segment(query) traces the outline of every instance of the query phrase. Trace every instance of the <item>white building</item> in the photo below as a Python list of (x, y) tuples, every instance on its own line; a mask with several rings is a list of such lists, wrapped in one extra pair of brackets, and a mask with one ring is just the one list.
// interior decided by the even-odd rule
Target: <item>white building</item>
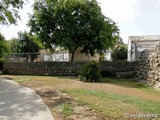
[(141, 52), (147, 49), (150, 50), (150, 49), (154, 49), (156, 45), (160, 43), (160, 35), (149, 35), (145, 36), (130, 36), (128, 40), (128, 61), (137, 61), (139, 58), (139, 56), (140, 52)]

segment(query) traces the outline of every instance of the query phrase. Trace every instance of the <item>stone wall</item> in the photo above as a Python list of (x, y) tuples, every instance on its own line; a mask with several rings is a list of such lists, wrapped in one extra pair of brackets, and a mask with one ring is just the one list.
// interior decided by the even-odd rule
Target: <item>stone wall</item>
[[(79, 75), (79, 71), (81, 67), (86, 63), (84, 62), (5, 62), (3, 66), (3, 73), (5, 74), (22, 75), (43, 75), (60, 76), (75, 76)], [(103, 76), (111, 76), (121, 78), (125, 77), (126, 78), (130, 78), (134, 77), (134, 72), (131, 76), (131, 73), (134, 69), (134, 63), (130, 62), (102, 62), (100, 63)]]
[(160, 44), (156, 46), (157, 47), (152, 50), (147, 50), (143, 51), (140, 55), (140, 59), (137, 63), (136, 68), (135, 68), (137, 72), (136, 75), (137, 79), (140, 80), (144, 80), (150, 84), (152, 85), (156, 85), (157, 87), (157, 84), (160, 88)]
[(5, 62), (3, 66), (3, 73), (5, 74), (22, 75), (45, 75), (62, 76), (74, 76), (78, 75), (78, 72), (80, 68), (84, 63), (80, 62), (77, 63), (73, 62), (74, 63), (68, 62)]
[(135, 77), (135, 73), (134, 69), (135, 63), (133, 62), (124, 62), (120, 61), (118, 62), (114, 61), (116, 62), (101, 62), (102, 75), (105, 76), (120, 78), (133, 78)]

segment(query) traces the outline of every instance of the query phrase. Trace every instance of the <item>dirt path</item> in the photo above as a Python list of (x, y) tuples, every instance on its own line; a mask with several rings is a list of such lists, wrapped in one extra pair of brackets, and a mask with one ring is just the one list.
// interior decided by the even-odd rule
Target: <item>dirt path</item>
[[(54, 84), (49, 85), (47, 86), (51, 88), (52, 89), (57, 90), (57, 89), (61, 90), (66, 89), (79, 89), (94, 90), (98, 90), (105, 91), (110, 93), (121, 94), (131, 96), (137, 97), (142, 99), (155, 101), (159, 102), (160, 100), (160, 96), (156, 96), (136, 88), (129, 88), (121, 86), (111, 84), (103, 83), (84, 83), (80, 81), (68, 80), (66, 81), (68, 82), (61, 82)], [(36, 88), (37, 90), (42, 89), (47, 89), (42, 85), (45, 84), (41, 81), (36, 82), (38, 81), (35, 82), (37, 83), (32, 82), (34, 83), (25, 83), (25, 85), (26, 85), (33, 88), (34, 89)]]

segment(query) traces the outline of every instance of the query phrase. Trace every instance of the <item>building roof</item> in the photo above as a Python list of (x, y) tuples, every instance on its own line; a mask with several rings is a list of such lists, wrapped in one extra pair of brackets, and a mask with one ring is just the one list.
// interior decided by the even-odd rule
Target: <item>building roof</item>
[(146, 35), (144, 36), (129, 36), (129, 40), (132, 42), (139, 41), (160, 41), (160, 35)]

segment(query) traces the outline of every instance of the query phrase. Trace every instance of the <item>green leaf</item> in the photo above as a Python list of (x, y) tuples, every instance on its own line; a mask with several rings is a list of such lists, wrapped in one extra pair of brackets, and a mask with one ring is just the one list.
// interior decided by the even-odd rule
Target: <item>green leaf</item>
[(115, 22), (111, 20), (112, 19), (106, 17), (102, 14), (101, 9), (96, 0), (51, 0), (43, 1), (45, 0), (40, 0), (35, 2), (34, 7), (34, 14), (31, 18), (28, 25), (31, 27), (31, 31), (40, 37), (43, 44), (46, 48), (51, 48), (53, 44), (54, 45), (58, 45), (63, 47), (67, 49), (74, 55), (75, 51), (79, 48), (81, 48), (81, 52), (88, 54), (89, 52), (92, 56), (96, 52), (100, 52), (104, 50), (108, 49), (114, 45), (119, 38), (119, 30)]

